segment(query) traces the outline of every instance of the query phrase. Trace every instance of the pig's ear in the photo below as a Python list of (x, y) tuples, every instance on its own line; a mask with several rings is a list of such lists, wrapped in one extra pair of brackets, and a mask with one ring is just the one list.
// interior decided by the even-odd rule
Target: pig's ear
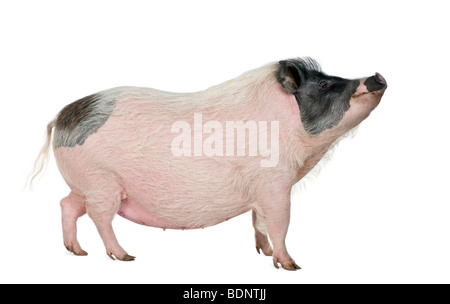
[(296, 93), (301, 84), (304, 80), (304, 74), (296, 63), (292, 60), (285, 60), (279, 62), (280, 66), (278, 80), (283, 87), (289, 92), (293, 94)]

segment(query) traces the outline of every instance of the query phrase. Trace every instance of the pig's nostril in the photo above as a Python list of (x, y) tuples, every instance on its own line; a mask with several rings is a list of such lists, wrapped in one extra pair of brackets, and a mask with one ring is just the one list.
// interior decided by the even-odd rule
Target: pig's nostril
[(376, 74), (375, 72), (375, 81), (380, 84), (386, 85), (386, 81), (382, 75), (377, 72)]

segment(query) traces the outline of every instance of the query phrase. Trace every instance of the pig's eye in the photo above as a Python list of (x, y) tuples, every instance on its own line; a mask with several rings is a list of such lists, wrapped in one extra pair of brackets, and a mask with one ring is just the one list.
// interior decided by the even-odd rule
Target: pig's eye
[(319, 87), (320, 89), (325, 90), (329, 89), (331, 86), (328, 82), (322, 81), (321, 83), (320, 81)]

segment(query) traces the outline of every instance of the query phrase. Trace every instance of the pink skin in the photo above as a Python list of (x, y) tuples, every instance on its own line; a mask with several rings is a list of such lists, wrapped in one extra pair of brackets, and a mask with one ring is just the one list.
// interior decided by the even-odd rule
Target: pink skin
[[(308, 136), (301, 123), (299, 109), (294, 96), (286, 92), (274, 77), (264, 93), (248, 103), (235, 103), (217, 113), (209, 108), (198, 109), (193, 107), (181, 113), (175, 103), (167, 103), (163, 110), (158, 102), (144, 103), (132, 94), (123, 96), (118, 100), (113, 113), (104, 125), (95, 133), (88, 137), (84, 144), (73, 147), (59, 147), (54, 150), (59, 169), (72, 191), (61, 203), (64, 243), (67, 249), (77, 255), (87, 255), (76, 239), (76, 219), (86, 213), (92, 218), (105, 245), (107, 254), (120, 260), (134, 260), (117, 242), (112, 226), (113, 217), (117, 213), (123, 217), (140, 224), (167, 229), (190, 229), (207, 227), (252, 210), (255, 233), (256, 249), (267, 255), (272, 255), (274, 264), (278, 269), (278, 263), (287, 270), (300, 269), (286, 250), (285, 240), (290, 218), (290, 188), (309, 172), (337, 139), (365, 119), (379, 103), (384, 91), (368, 92), (363, 79), (350, 101), (351, 106), (337, 126), (326, 130), (314, 137)], [(231, 120), (280, 121), (280, 159), (276, 167), (261, 168), (259, 157), (176, 157), (171, 153), (170, 145), (174, 135), (170, 133), (171, 125), (176, 120), (193, 121), (193, 112), (201, 112), (204, 120)], [(158, 95), (158, 100), (176, 98), (177, 94)], [(148, 99), (156, 99), (150, 93)], [(273, 103), (285, 105), (273, 107)]]

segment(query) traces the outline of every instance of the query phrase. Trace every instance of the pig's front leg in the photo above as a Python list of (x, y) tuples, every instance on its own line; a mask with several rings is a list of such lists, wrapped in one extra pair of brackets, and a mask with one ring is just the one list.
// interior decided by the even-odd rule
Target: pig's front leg
[(265, 255), (268, 256), (272, 256), (273, 252), (272, 248), (269, 242), (267, 234), (267, 231), (264, 224), (264, 218), (262, 214), (256, 209), (255, 208), (252, 212), (252, 218), (253, 226), (255, 230), (255, 246), (258, 253), (260, 254), (260, 250), (262, 250)]
[(259, 217), (263, 220), (273, 247), (273, 262), (275, 267), (279, 268), (278, 263), (280, 263), (283, 268), (287, 270), (295, 270), (300, 268), (291, 257), (287, 251), (285, 243), (285, 239), (289, 225), (290, 215), (290, 189), (277, 188), (271, 195), (264, 195), (263, 199), (259, 201), (260, 206), (265, 217)]

